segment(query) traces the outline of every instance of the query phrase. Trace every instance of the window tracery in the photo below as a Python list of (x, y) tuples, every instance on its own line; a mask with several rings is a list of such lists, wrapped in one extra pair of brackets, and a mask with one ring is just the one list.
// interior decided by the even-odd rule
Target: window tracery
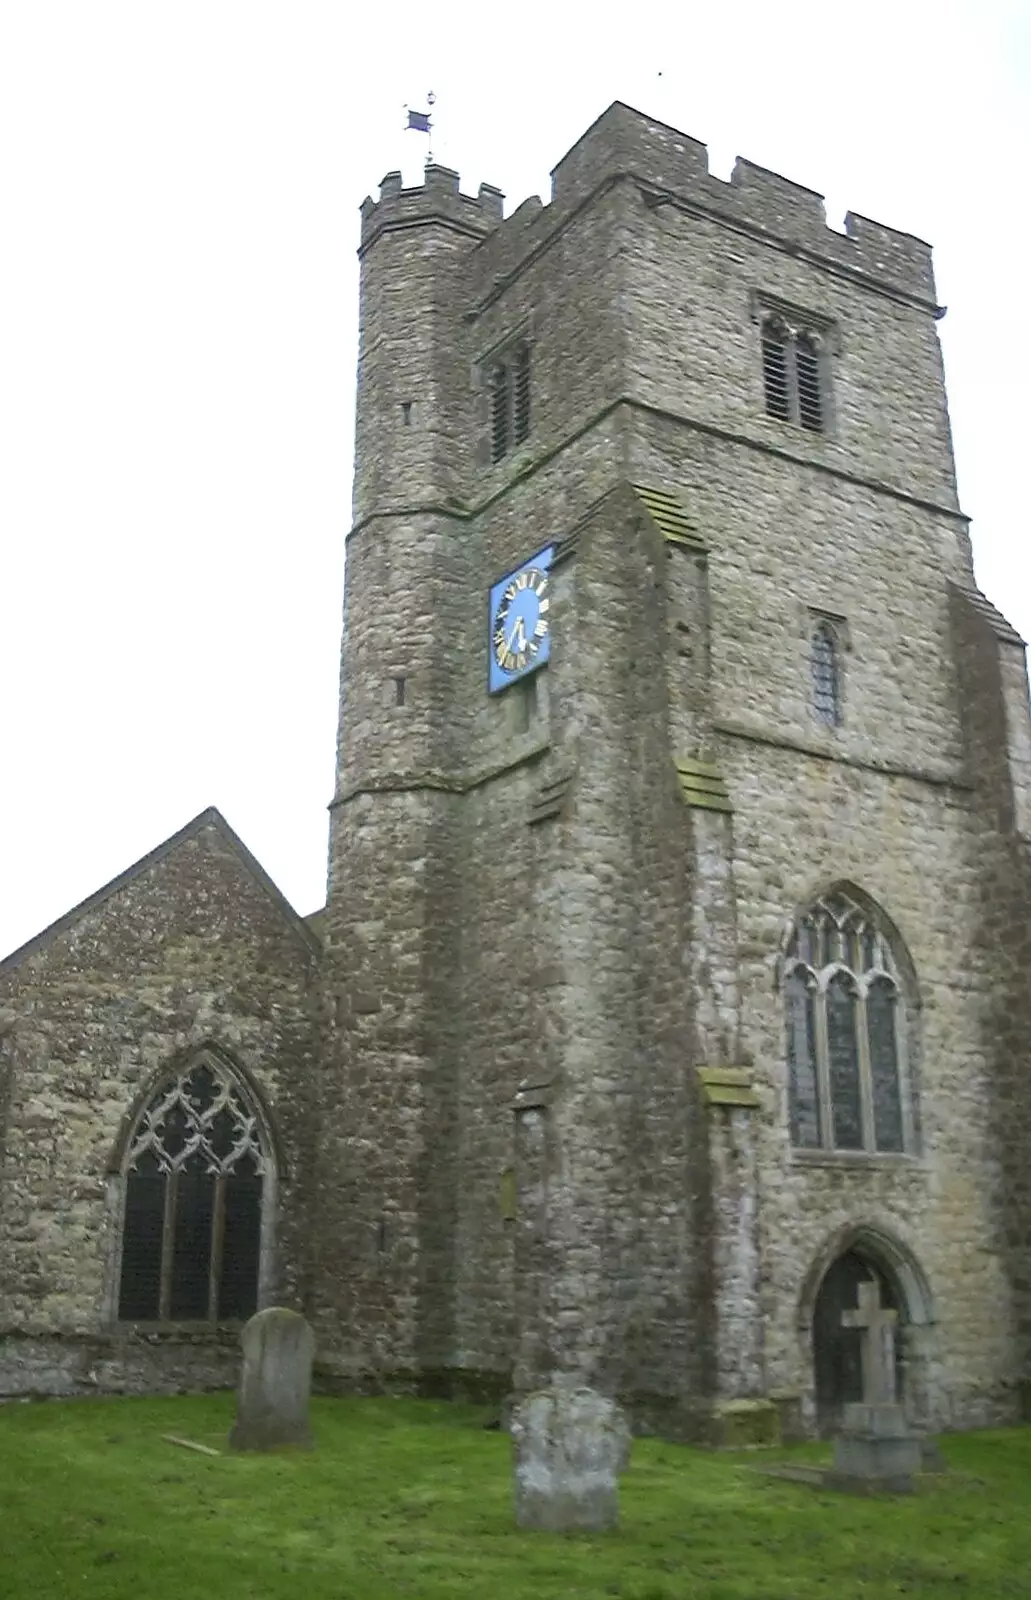
[(124, 1212), (118, 1308), (119, 1320), (220, 1320), (250, 1317), (257, 1308), (262, 1212), (272, 1165), (257, 1116), (237, 1081), (213, 1058), (205, 1054), (159, 1088), (146, 1103), (133, 1128), (124, 1163)]
[(784, 962), (784, 987), (790, 1132), (797, 1148), (900, 1153), (913, 1145), (906, 1079), (906, 1006), (899, 970), (891, 945), (873, 916), (843, 891), (836, 891), (812, 905), (796, 923)]

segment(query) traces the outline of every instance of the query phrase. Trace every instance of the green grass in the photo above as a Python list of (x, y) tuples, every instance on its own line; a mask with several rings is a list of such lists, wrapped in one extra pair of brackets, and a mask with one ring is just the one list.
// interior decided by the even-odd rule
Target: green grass
[[(939, 1596), (1001, 1600), (1031, 1594), (1031, 1428), (951, 1437), (944, 1443), (951, 1475), (925, 1482), (920, 1495), (892, 1500), (847, 1498), (764, 1476), (755, 1467), (769, 1456), (712, 1454), (651, 1440), (636, 1441), (621, 1492), (621, 1529), (612, 1535), (567, 1537), (519, 1532), (512, 1523), (508, 1438), (482, 1429), (481, 1410), (401, 1399), (319, 1400), (313, 1403), (315, 1452), (208, 1457), (165, 1443), (165, 1432), (221, 1447), (232, 1420), (231, 1395), (0, 1405), (0, 1595), (5, 1600), (286, 1600), (463, 1600), (566, 1600), (612, 1596), (630, 1600), (850, 1600), (854, 1597)], [(807, 1462), (820, 1452), (808, 1447), (783, 1454)]]

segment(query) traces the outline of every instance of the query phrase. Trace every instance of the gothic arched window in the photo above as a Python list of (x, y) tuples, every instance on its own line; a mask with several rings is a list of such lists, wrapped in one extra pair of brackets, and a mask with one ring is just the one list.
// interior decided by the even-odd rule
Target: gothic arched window
[(835, 891), (812, 905), (795, 925), (784, 964), (784, 987), (790, 1130), (796, 1147), (875, 1152), (902, 1152), (913, 1143), (906, 1080), (906, 1008), (900, 973), (890, 943), (875, 918), (844, 892)]
[(813, 708), (820, 721), (831, 727), (839, 726), (841, 719), (841, 669), (838, 643), (834, 628), (824, 620), (815, 625), (810, 642), (810, 659), (813, 689)]
[(271, 1157), (256, 1114), (236, 1079), (207, 1053), (153, 1093), (133, 1127), (124, 1162), (124, 1213), (118, 1311), (120, 1321), (247, 1319), (257, 1309), (263, 1207), (272, 1170)]

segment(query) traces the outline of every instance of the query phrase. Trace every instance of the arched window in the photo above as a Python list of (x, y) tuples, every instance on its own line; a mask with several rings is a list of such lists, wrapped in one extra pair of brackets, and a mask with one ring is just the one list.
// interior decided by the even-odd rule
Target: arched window
[(899, 970), (889, 941), (876, 919), (845, 892), (837, 891), (814, 903), (795, 925), (785, 958), (784, 983), (790, 1131), (794, 1146), (874, 1153), (903, 1151), (912, 1145), (911, 1119), (906, 1084), (906, 1007)]
[(137, 1119), (129, 1139), (124, 1164), (124, 1216), (118, 1310), (119, 1320), (199, 1320), (247, 1319), (257, 1309), (262, 1219), (272, 1161), (255, 1112), (236, 1079), (213, 1057), (205, 1053), (155, 1092)]
[(831, 728), (841, 723), (841, 672), (837, 638), (834, 629), (828, 622), (821, 621), (816, 624), (811, 637), (810, 656), (813, 690), (813, 707), (817, 718)]

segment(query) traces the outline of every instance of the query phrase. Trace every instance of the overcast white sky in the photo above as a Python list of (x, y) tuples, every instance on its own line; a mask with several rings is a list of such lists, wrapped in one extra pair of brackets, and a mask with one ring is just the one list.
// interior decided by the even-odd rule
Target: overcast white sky
[(426, 141), (402, 131), (402, 106), (437, 91), (435, 158), (458, 168), (469, 191), (485, 179), (505, 189), (510, 208), (533, 192), (548, 198), (548, 171), (606, 105), (618, 96), (708, 142), (713, 170), (725, 177), (738, 152), (824, 192), (835, 225), (848, 207), (933, 241), (945, 319), (942, 328), (963, 504), (972, 517), (979, 582), (1025, 636), (1031, 635), (1031, 577), (1025, 497), (1031, 322), (1027, 312), (1031, 170), (1031, 7), (1023, 0), (700, 4), (638, 0), (632, 7), (553, 3), (357, 6), (318, 0), (7, 0), (0, 14), (0, 954), (29, 937), (209, 805), (217, 804), (302, 914), (322, 904), (327, 802), (331, 798), (344, 540), (349, 514), (356, 315), (358, 205), (392, 166), (417, 182)]

